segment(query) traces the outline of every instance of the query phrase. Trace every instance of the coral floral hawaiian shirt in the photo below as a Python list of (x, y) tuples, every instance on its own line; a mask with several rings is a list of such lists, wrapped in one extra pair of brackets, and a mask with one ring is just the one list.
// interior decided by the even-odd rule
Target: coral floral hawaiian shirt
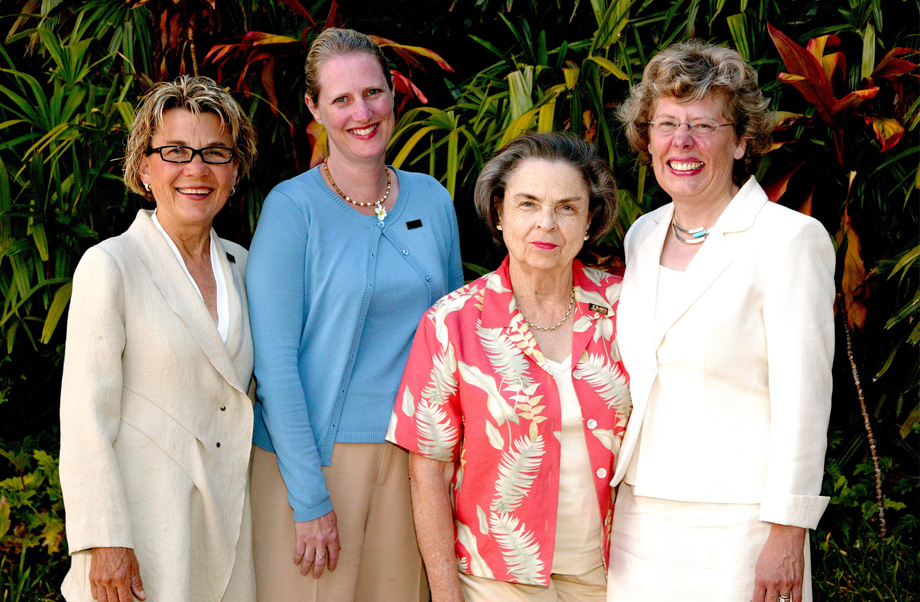
[[(507, 257), (500, 268), (443, 298), (424, 315), (415, 338), (392, 415), (387, 440), (430, 459), (455, 463), (451, 492), (456, 531), (455, 549), (460, 570), (466, 574), (520, 584), (548, 585), (553, 558), (559, 489), (561, 412), (558, 389), (532, 333), (518, 309), (511, 287)], [(576, 302), (572, 355), (574, 388), (579, 399), (600, 516), (604, 526), (603, 559), (606, 565), (613, 500), (609, 483), (631, 406), (627, 375), (617, 352), (615, 314), (622, 279), (574, 262)]]

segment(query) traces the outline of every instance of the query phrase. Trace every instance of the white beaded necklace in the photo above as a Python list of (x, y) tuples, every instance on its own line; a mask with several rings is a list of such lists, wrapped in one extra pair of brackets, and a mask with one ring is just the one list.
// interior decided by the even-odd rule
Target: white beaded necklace
[(382, 198), (374, 202), (361, 202), (353, 200), (348, 196), (338, 187), (333, 178), (328, 167), (328, 156), (323, 163), (324, 170), (327, 178), (334, 191), (347, 202), (354, 205), (362, 207), (373, 207), (378, 220), (383, 221), (386, 217), (388, 213), (384, 207), (385, 202), (388, 198), (391, 188), (391, 180), (389, 171), (385, 166), (386, 179), (387, 185), (386, 190)]

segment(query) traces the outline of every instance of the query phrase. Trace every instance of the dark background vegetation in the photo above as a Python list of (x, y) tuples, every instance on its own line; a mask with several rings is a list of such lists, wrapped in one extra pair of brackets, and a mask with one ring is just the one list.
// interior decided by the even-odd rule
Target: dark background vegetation
[(824, 492), (833, 498), (818, 530), (811, 534), (816, 600), (917, 600), (920, 592), (920, 272), (918, 57), (918, 0), (428, 0), (298, 0), (4, 0), (0, 19), (0, 443), (0, 601), (54, 600), (67, 563), (57, 465), (60, 377), (70, 278), (82, 252), (97, 241), (125, 231), (142, 202), (121, 185), (119, 160), (135, 103), (153, 82), (195, 72), (213, 77), (231, 90), (254, 121), (260, 136), (260, 161), (218, 220), (220, 235), (248, 244), (264, 197), (275, 184), (308, 168), (320, 155), (324, 139), (303, 105), (302, 67), (309, 43), (327, 24), (348, 26), (399, 44), (385, 48), (397, 73), (400, 126), (389, 151), (392, 164), (439, 177), (455, 198), (468, 277), (495, 267), (501, 258), (472, 211), (471, 188), (483, 160), (514, 135), (527, 129), (568, 130), (595, 143), (613, 168), (622, 194), (618, 225), (595, 257), (597, 265), (620, 270), (622, 235), (636, 217), (668, 200), (629, 150), (611, 115), (650, 57), (670, 43), (694, 36), (735, 47), (753, 64), (784, 123), (758, 177), (775, 201), (815, 216), (824, 224), (838, 248), (838, 301), (834, 399)]

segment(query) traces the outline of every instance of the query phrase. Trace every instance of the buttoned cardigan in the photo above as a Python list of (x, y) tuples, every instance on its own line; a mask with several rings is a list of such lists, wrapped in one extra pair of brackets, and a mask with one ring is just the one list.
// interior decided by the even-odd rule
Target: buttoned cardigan
[[(553, 558), (557, 512), (559, 487), (561, 412), (558, 388), (531, 330), (515, 304), (506, 257), (500, 268), (440, 300), (423, 318), (418, 329), (389, 425), (388, 440), (416, 454), (455, 465), (450, 489), (456, 528), (455, 550), (461, 572), (475, 576), (528, 585), (548, 585)], [(618, 354), (616, 340), (616, 311), (621, 279), (575, 262), (573, 267), (576, 301), (572, 347), (573, 384), (580, 404), (600, 517), (603, 525), (602, 557), (597, 562), (607, 562), (613, 499), (609, 482), (631, 406), (627, 377)]]
[[(444, 187), (427, 175), (395, 170), (399, 184), (399, 197), (384, 221), (359, 213), (324, 184), (318, 167), (277, 185), (266, 199), (251, 246), (247, 274), (259, 402), (255, 407), (254, 444), (276, 453), (296, 522), (321, 517), (333, 509), (321, 467), (330, 465), (335, 442), (383, 443), (391, 406), (419, 317), (440, 297), (463, 284), (456, 216), (451, 198)], [(388, 337), (366, 337), (365, 326), (380, 270), (398, 270), (415, 287), (428, 292), (410, 303), (389, 303), (382, 307), (391, 323)], [(375, 384), (381, 394), (361, 405), (348, 398), (349, 389), (363, 377), (354, 370), (358, 353), (367, 353), (396, 368)], [(378, 415), (359, 431), (347, 430), (348, 417)], [(390, 263), (380, 264), (381, 257), (392, 257)]]

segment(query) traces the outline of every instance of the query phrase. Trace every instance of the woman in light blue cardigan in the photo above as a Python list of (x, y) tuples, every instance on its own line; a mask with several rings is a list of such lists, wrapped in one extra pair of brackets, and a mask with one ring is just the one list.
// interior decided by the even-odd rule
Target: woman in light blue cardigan
[(463, 284), (456, 217), (449, 193), (432, 178), (387, 167), (383, 156), (395, 124), (391, 84), (380, 49), (361, 33), (330, 28), (313, 43), (307, 63), (307, 105), (328, 134), (329, 156), (325, 163), (277, 186), (267, 197), (251, 247), (247, 276), (259, 401), (255, 409), (253, 482), (252, 487), (257, 589), (260, 600), (395, 600), (427, 600), (427, 588), (415, 540), (409, 496), (406, 453), (384, 442), (388, 420), (417, 325), (422, 315), (437, 299)]

